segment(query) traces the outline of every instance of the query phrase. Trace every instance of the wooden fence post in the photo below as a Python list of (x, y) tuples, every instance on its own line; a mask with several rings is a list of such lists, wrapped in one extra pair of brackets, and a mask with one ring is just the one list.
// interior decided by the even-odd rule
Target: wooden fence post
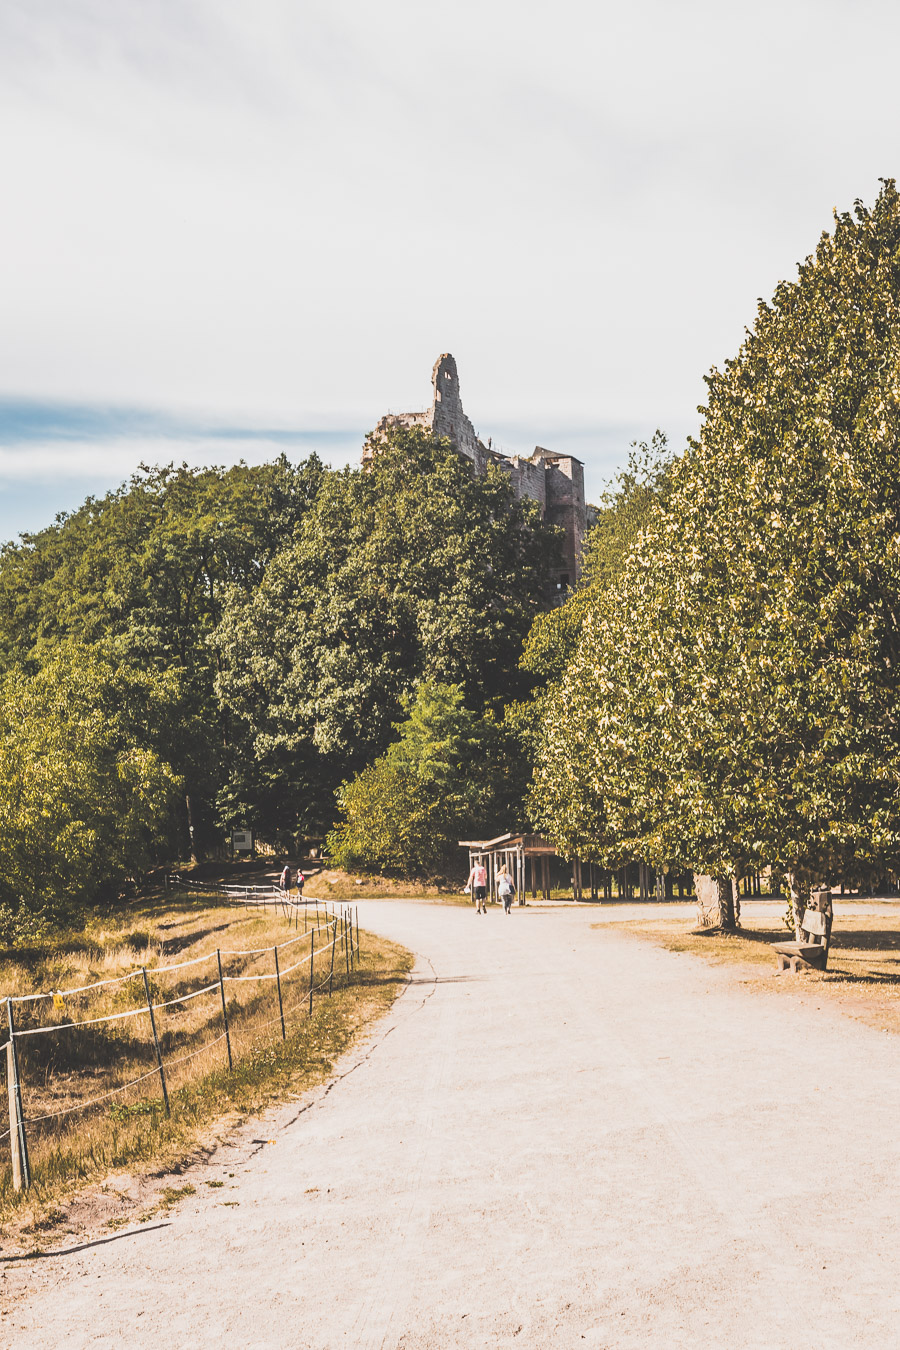
[(9, 1042), (7, 1046), (7, 1073), (10, 1127), (10, 1139), (13, 1177), (13, 1185), (16, 1190), (28, 1189), (31, 1183), (30, 1168), (19, 1074), (18, 1057), (15, 1041), (15, 1031), (11, 1000), (7, 997), (7, 1009), (9, 1032)]
[(233, 1071), (233, 1062), (224, 986), (220, 949), (216, 949), (222, 1011), (227, 1050), (228, 1062), (229, 1071)]
[(313, 929), (310, 934), (311, 941), (310, 960), (309, 997), (309, 1016), (312, 1017), (313, 1007), (314, 969), (315, 929)]
[(155, 1050), (166, 1116), (170, 1116), (170, 1107), (163, 1064), (157, 1032), (154, 1012), (146, 969), (142, 967), (142, 973)]
[(277, 945), (275, 945), (274, 950), (275, 970), (281, 1027), (283, 1040), (286, 1039), (285, 1023), (284, 1018), (279, 966)]
[(332, 922), (333, 936), (333, 940), (331, 946), (331, 962), (329, 980), (329, 996), (331, 996), (333, 989), (333, 978), (335, 957), (335, 953), (337, 937), (337, 919), (335, 915)]

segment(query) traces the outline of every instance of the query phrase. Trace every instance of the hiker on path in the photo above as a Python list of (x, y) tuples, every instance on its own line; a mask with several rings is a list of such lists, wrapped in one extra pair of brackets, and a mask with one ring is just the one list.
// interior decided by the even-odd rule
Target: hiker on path
[(303, 898), (303, 889), (305, 882), (305, 876), (301, 869), (298, 867), (296, 874), (296, 886), (299, 898)]
[(285, 896), (291, 888), (292, 880), (292, 872), (289, 864), (286, 864), (279, 878), (279, 885)]
[(510, 915), (512, 900), (516, 892), (515, 885), (505, 863), (500, 868), (497, 875), (497, 884), (498, 894), (503, 904), (505, 914)]
[(476, 906), (476, 913), (486, 913), (487, 875), (486, 869), (482, 862), (476, 862), (472, 867), (466, 885), (467, 889), (471, 888), (472, 898)]

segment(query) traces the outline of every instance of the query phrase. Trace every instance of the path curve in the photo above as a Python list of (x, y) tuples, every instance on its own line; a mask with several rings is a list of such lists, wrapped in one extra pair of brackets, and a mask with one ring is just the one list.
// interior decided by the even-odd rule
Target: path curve
[(0, 1344), (43, 1350), (89, 1347), (289, 1350), (446, 1350), (450, 1347), (663, 1348), (889, 1347), (897, 1343), (900, 1285), (897, 1203), (900, 1097), (896, 1039), (803, 1000), (767, 998), (736, 985), (731, 973), (615, 933), (593, 908), (492, 910), (485, 918), (464, 907), (367, 901), (359, 906), (361, 924), (405, 944), (419, 955), (410, 986), (364, 1046), (339, 1063), (337, 1079), (304, 1110), (295, 1103), (271, 1112), (217, 1154), (208, 1176), (234, 1175), (221, 1190), (200, 1186), (167, 1225), (116, 1235), (116, 1240), (30, 1265), (30, 1297), (1, 1320)]

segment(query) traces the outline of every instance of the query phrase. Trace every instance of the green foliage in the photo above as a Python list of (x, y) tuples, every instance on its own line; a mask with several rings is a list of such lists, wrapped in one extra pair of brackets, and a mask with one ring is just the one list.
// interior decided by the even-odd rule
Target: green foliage
[(650, 513), (666, 491), (670, 459), (665, 435), (657, 430), (650, 444), (634, 443), (630, 448), (627, 468), (619, 472), (603, 494), (593, 524), (585, 538), (579, 583), (562, 605), (537, 615), (525, 642), (521, 662), (522, 669), (535, 677), (538, 683), (527, 699), (510, 702), (506, 710), (507, 725), (517, 734), (532, 759), (537, 756), (543, 719), (551, 694), (555, 692), (575, 657), (586, 617), (593, 607), (604, 604), (603, 599), (623, 570)]
[(875, 208), (841, 216), (793, 282), (781, 284), (733, 361), (711, 375), (702, 434), (677, 464), (623, 571), (603, 601), (589, 605), (574, 666), (553, 697), (544, 722), (544, 760), (533, 791), (536, 814), (564, 846), (611, 862), (629, 856), (726, 875), (775, 859), (796, 875), (825, 877), (849, 870), (894, 867), (900, 859), (900, 744), (897, 715), (900, 623), (900, 201), (893, 182), (885, 182)]
[(498, 468), (477, 479), (463, 456), (420, 431), (396, 429), (388, 440), (370, 444), (374, 454), (366, 467), (326, 475), (301, 527), (272, 562), (252, 596), (233, 590), (214, 644), (222, 667), (216, 685), (239, 741), (221, 808), (227, 820), (272, 821), (286, 831), (331, 825), (335, 788), (385, 750), (405, 699), (420, 680), (460, 685), (467, 705), (481, 710), (527, 686), (516, 665), (523, 640), (544, 603), (558, 532), (541, 524), (535, 503), (516, 500), (507, 476)]
[(0, 680), (0, 875), (0, 929), (5, 937), (36, 935), (103, 891), (113, 890), (147, 868), (165, 843), (178, 779), (146, 742), (128, 706), (152, 707), (160, 693), (154, 676), (124, 671), (89, 649), (65, 643), (34, 676), (13, 669)]
[(458, 860), (460, 836), (509, 813), (517, 791), (515, 758), (508, 738), (490, 715), (479, 715), (464, 707), (462, 687), (425, 681), (418, 686), (415, 697), (403, 699), (409, 718), (395, 728), (400, 736), (383, 755), (340, 789), (339, 800), (345, 819), (328, 837), (332, 855), (339, 866), (390, 871), (406, 876), (428, 875)]
[(165, 673), (173, 703), (157, 723), (156, 750), (182, 774), (202, 829), (209, 835), (213, 825), (211, 810), (221, 779), (229, 732), (215, 696), (216, 654), (207, 641), (220, 622), (229, 590), (249, 595), (259, 580), (272, 553), (290, 537), (314, 496), (324, 469), (315, 457), (295, 469), (284, 459), (255, 469), (242, 464), (229, 469), (145, 468), (126, 485), (98, 500), (90, 499), (76, 512), (58, 517), (54, 525), (5, 546), (0, 554), (0, 669), (19, 665), (37, 671), (68, 638), (94, 645), (122, 669)]

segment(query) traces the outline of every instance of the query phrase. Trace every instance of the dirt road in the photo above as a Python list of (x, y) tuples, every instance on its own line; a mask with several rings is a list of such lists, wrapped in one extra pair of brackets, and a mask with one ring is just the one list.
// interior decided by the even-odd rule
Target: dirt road
[(491, 912), (427, 904), (363, 902), (360, 921), (420, 953), (412, 984), (365, 1048), (344, 1061), (331, 1089), (251, 1124), (194, 1179), (198, 1191), (167, 1219), (110, 1235), (103, 1243), (6, 1270), (6, 1287), (28, 1277), (29, 1297), (1, 1320), (1, 1343), (39, 1350), (86, 1347), (266, 1350), (485, 1347), (616, 1347), (883, 1349), (900, 1343), (900, 1241), (897, 1196), (900, 1157), (898, 1041), (806, 1001), (760, 996), (736, 987), (730, 973), (596, 926), (596, 908)]

